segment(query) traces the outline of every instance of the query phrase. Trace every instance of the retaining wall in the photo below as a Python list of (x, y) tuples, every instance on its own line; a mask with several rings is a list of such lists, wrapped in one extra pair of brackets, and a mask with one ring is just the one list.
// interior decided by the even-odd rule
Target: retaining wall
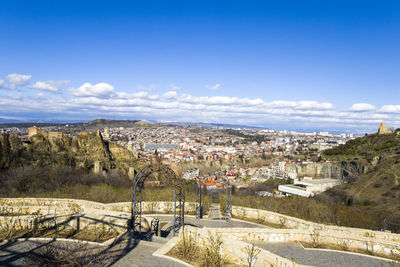
[[(96, 210), (99, 211), (110, 211), (131, 213), (131, 202), (110, 203), (106, 204), (91, 201), (74, 199), (35, 198), (0, 198), (0, 206), (8, 208), (13, 212), (19, 214), (29, 214), (38, 213), (43, 215), (46, 214), (64, 214), (79, 213)], [(147, 202), (143, 200), (142, 205), (142, 209), (143, 213), (173, 213), (174, 202), (162, 201)], [(185, 202), (185, 213), (195, 212), (195, 203), (191, 202)]]
[(352, 234), (329, 231), (314, 231), (291, 229), (276, 229), (254, 228), (217, 228), (211, 230), (214, 232), (238, 241), (251, 242), (249, 243), (278, 242), (290, 242), (299, 241), (317, 245), (318, 246), (323, 244), (330, 245), (343, 250), (368, 252), (368, 253), (376, 255), (383, 255), (393, 257), (400, 257), (400, 243), (394, 241), (379, 239), (372, 237), (361, 237), (356, 234)]
[(331, 225), (321, 224), (316, 223), (285, 215), (269, 211), (249, 208), (244, 207), (232, 206), (232, 215), (241, 218), (248, 218), (255, 219), (259, 221), (263, 221), (279, 225), (283, 228), (287, 228), (311, 231), (326, 232), (337, 234), (350, 235), (356, 235), (360, 237), (373, 237), (376, 239), (381, 239), (400, 243), (400, 234), (398, 234), (387, 232), (370, 230), (366, 229), (345, 227)]

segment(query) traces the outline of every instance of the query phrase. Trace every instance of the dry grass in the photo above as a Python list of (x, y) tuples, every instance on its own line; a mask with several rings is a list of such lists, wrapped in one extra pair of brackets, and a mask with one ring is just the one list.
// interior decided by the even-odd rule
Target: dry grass
[(175, 257), (186, 262), (191, 264), (197, 267), (205, 267), (211, 266), (215, 267), (230, 266), (237, 266), (232, 263), (223, 255), (221, 250), (223, 243), (220, 235), (214, 235), (210, 232), (208, 236), (200, 245), (200, 241), (197, 238), (196, 233), (193, 234), (189, 233), (182, 233), (179, 241), (175, 247), (170, 251), (168, 253), (169, 256)]
[(6, 223), (0, 224), (0, 239), (29, 238), (35, 237), (52, 238), (66, 238), (97, 242), (103, 242), (117, 236), (118, 232), (114, 229), (110, 227), (106, 227), (103, 225), (87, 227), (77, 231), (73, 228), (62, 225), (58, 225), (54, 220), (46, 220), (46, 223), (41, 223), (43, 216), (37, 215), (32, 224), (24, 224), (20, 219), (14, 220), (11, 216), (6, 219)]
[[(360, 207), (356, 206), (349, 207), (338, 203), (325, 203), (312, 198), (293, 197), (293, 198), (286, 197), (286, 198), (265, 197), (253, 196), (242, 196), (232, 195), (232, 205), (266, 210), (318, 223), (343, 226), (380, 230), (382, 221), (380, 220), (379, 216)], [(242, 218), (239, 219), (245, 219), (247, 214), (243, 214)], [(260, 223), (262, 223), (262, 218), (259, 218)]]
[(49, 244), (40, 247), (31, 252), (27, 253), (27, 257), (33, 266), (59, 266), (66, 267), (97, 266), (103, 266), (109, 264), (113, 261), (113, 255), (111, 255), (103, 248), (99, 248), (93, 247), (89, 245), (83, 244), (77, 244), (63, 244), (62, 246), (53, 244)]

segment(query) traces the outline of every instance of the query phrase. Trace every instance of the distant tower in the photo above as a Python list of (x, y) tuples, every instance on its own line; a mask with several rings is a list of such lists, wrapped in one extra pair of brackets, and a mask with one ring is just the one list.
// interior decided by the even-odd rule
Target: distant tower
[(109, 133), (109, 129), (107, 125), (104, 129), (104, 138), (105, 140), (109, 140), (110, 138)]
[(29, 137), (39, 134), (40, 130), (41, 129), (39, 129), (35, 126), (31, 127), (30, 127), (28, 131), (29, 131), (28, 133), (28, 137)]
[(384, 122), (382, 122), (378, 128), (378, 134), (386, 134), (388, 133), (388, 129)]

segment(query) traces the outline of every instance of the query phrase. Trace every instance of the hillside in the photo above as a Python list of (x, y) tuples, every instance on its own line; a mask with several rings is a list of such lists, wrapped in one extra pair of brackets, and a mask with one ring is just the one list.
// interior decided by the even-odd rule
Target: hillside
[(338, 188), (330, 190), (324, 196), (334, 199), (347, 202), (348, 205), (356, 204), (364, 207), (371, 212), (374, 212), (380, 219), (387, 218), (398, 223), (400, 223), (400, 132), (396, 131), (395, 133), (379, 135), (373, 134), (352, 140), (345, 144), (324, 152), (324, 157), (337, 161), (343, 167), (343, 171), (347, 174), (344, 179), (345, 182)]
[(99, 119), (95, 119), (97, 120), (93, 120), (86, 123), (81, 123), (80, 125), (87, 130), (90, 129), (96, 129), (103, 128), (107, 126), (110, 128), (119, 127), (131, 128), (136, 127), (151, 126), (154, 124), (152, 123), (139, 120), (117, 120)]
[(136, 163), (136, 158), (133, 153), (118, 145), (104, 140), (99, 132), (95, 133), (83, 133), (74, 138), (69, 137), (66, 134), (41, 131), (38, 134), (31, 136), (27, 142), (22, 142), (17, 135), (4, 134), (0, 135), (0, 169), (6, 169), (14, 167), (27, 166), (66, 166), (74, 168), (79, 168), (87, 170), (93, 170), (95, 162), (98, 161), (105, 172), (114, 169), (119, 169), (127, 173), (130, 167), (133, 167)]

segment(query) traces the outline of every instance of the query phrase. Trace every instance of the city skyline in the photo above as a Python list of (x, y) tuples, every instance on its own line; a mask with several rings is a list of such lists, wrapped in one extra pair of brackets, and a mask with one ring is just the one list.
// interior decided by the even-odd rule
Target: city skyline
[(144, 3), (119, 1), (115, 2), (91, 1), (84, 2), (10, 1), (0, 6), (0, 34), (6, 42), (0, 42), (0, 118), (32, 121), (61, 120), (66, 121), (87, 120), (99, 118), (222, 123), (284, 128), (375, 129), (382, 120), (390, 127), (400, 127), (399, 78), (395, 70), (400, 68), (399, 44), (400, 4), (394, 0), (379, 4), (373, 1), (337, 1), (329, 3), (288, 1), (284, 3), (227, 1), (192, 3), (175, 1), (166, 3), (154, 1)]

